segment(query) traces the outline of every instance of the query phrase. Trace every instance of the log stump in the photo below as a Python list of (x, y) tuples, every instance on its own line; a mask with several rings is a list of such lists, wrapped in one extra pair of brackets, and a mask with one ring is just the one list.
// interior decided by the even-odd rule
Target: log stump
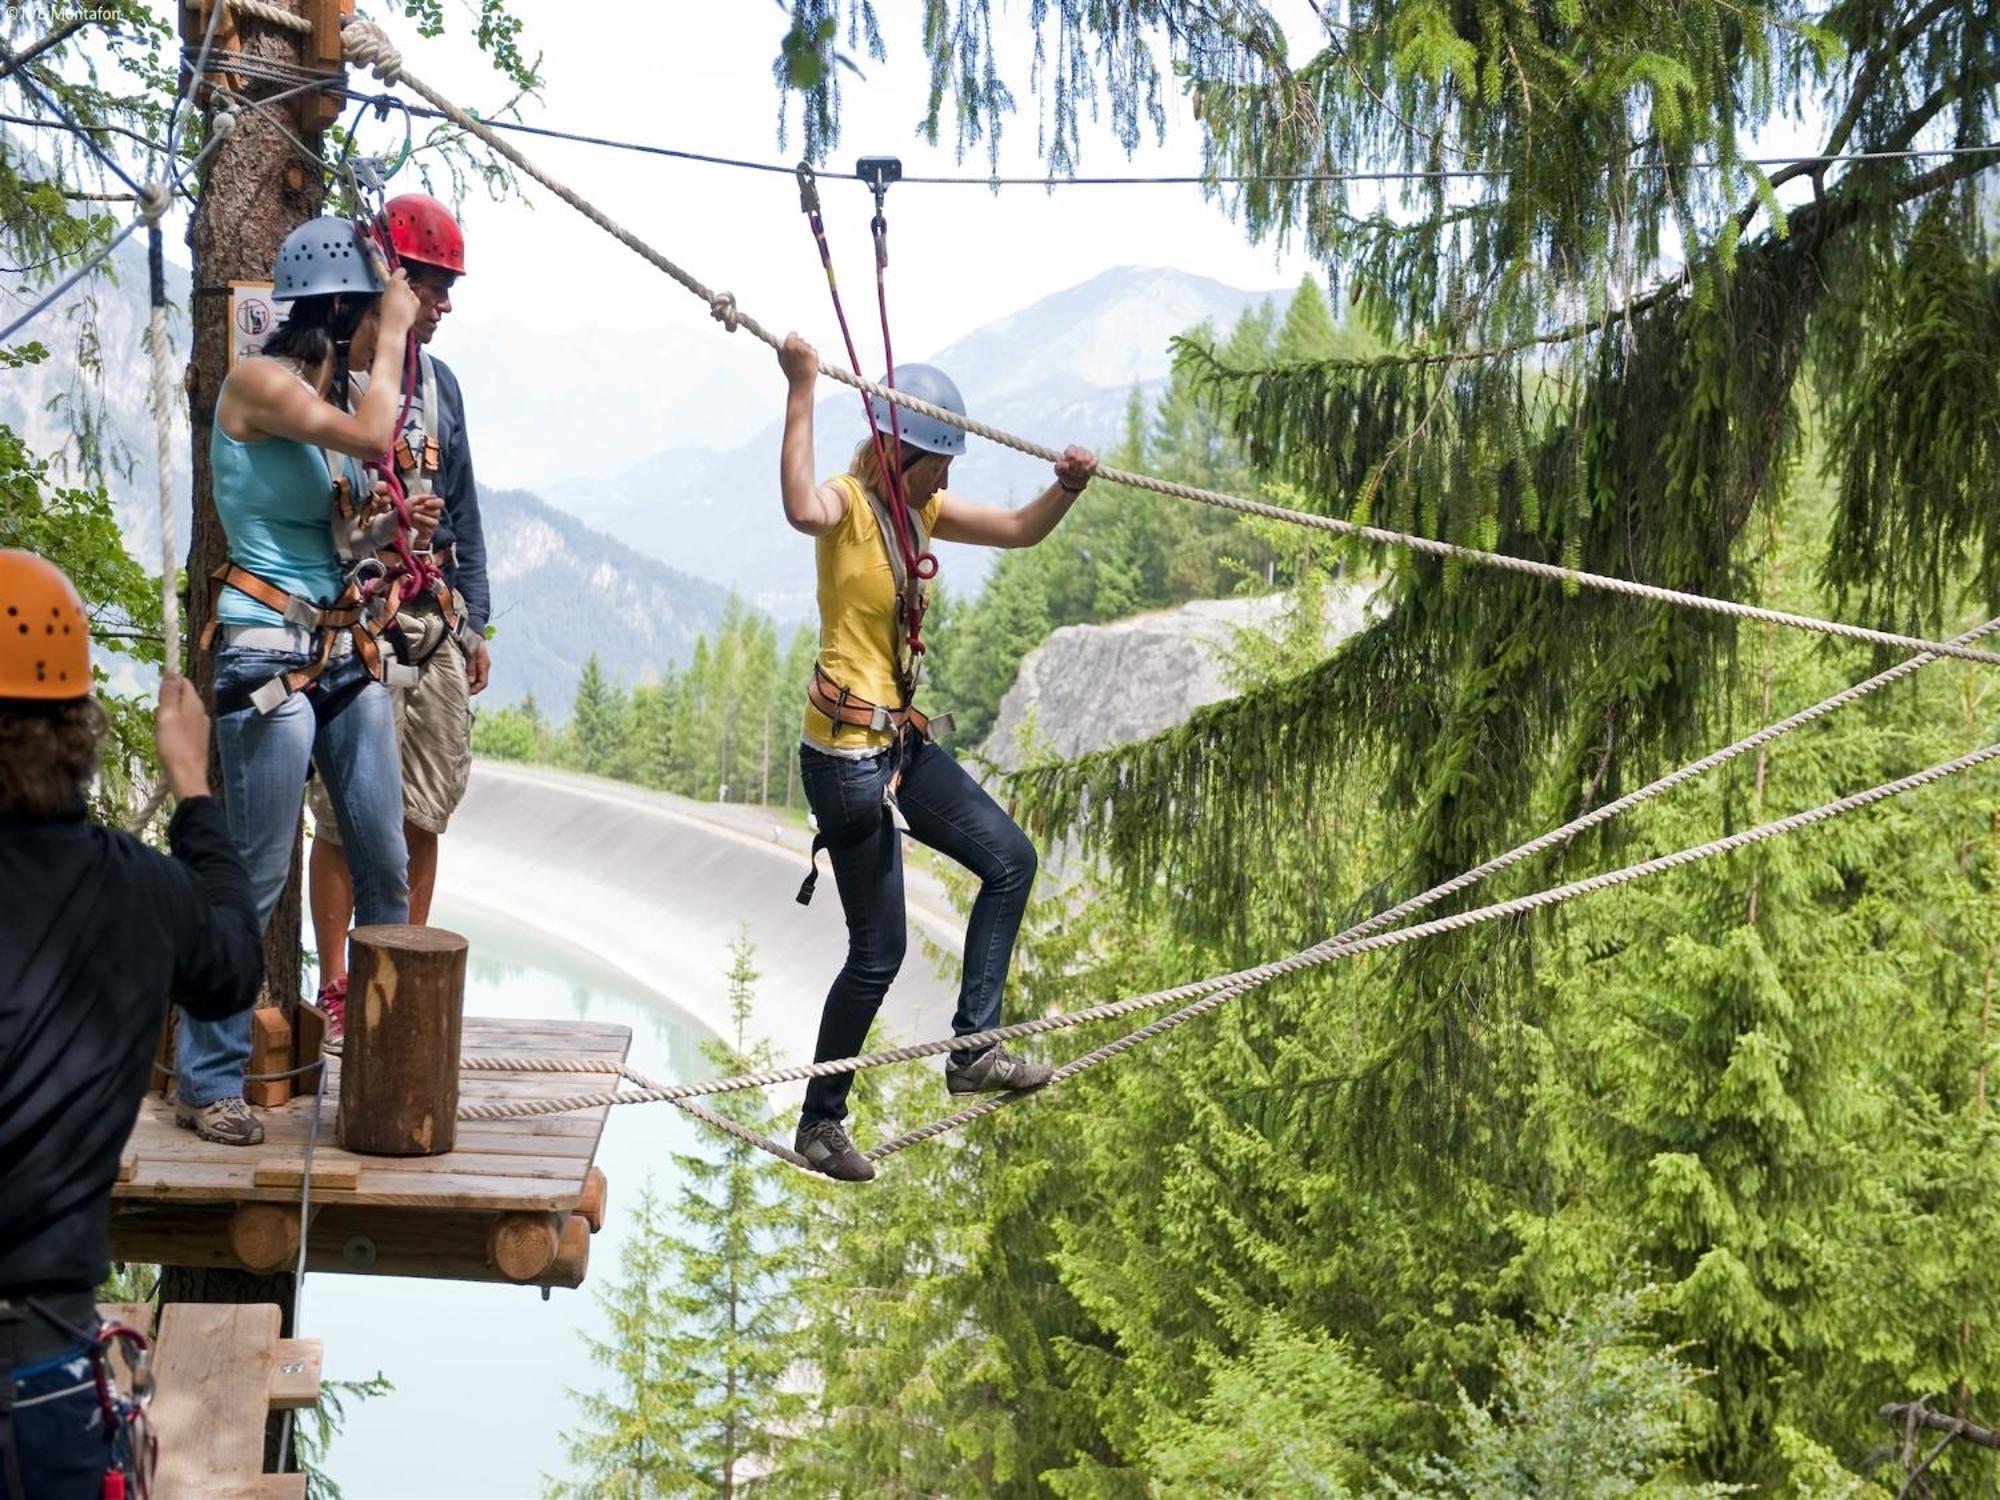
[(432, 927), (384, 925), (356, 928), (350, 936), (350, 987), (341, 1057), (337, 1141), (344, 1150), (377, 1155), (439, 1155), (454, 1149), (463, 1002), (469, 944), (462, 936)]

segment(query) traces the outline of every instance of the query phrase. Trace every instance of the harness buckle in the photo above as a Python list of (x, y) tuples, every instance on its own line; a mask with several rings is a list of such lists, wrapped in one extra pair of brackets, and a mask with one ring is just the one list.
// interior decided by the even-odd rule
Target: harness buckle
[(868, 727), (871, 732), (887, 732), (895, 729), (895, 716), (884, 705), (872, 705)]
[(890, 817), (896, 832), (907, 834), (911, 832), (910, 827), (901, 810), (893, 786), (884, 789), (884, 806)]
[(287, 623), (309, 631), (318, 628), (321, 616), (320, 606), (297, 595), (288, 595), (282, 614)]
[(283, 675), (272, 677), (250, 694), (250, 702), (260, 715), (266, 715), (280, 707), (291, 697), (291, 691), (286, 684)]
[(955, 729), (954, 717), (950, 712), (930, 716), (928, 720), (928, 736), (935, 741), (951, 736)]

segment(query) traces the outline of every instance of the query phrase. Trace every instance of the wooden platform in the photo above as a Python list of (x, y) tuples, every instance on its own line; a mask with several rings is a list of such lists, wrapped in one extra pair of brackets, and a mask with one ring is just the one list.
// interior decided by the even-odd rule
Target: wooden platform
[[(592, 1167), (607, 1110), (458, 1124), (457, 1150), (435, 1157), (361, 1156), (334, 1146), (339, 1063), (333, 1060), (312, 1161), (312, 1219), (307, 1245), (308, 1268), (576, 1286), (587, 1267), (589, 1231), (602, 1221), (603, 1179)], [(174, 1124), (172, 1105), (151, 1094), (142, 1105), (113, 1194), (112, 1252), (119, 1260), (271, 1271), (296, 1258), (301, 1175), (313, 1101), (307, 1096), (259, 1113), (267, 1134), (263, 1145), (246, 1148), (207, 1143)], [(603, 1060), (602, 1073), (461, 1072), (461, 1100), (552, 1097), (612, 1089), (631, 1042), (628, 1027), (587, 1022), (464, 1019), (463, 1053), (564, 1055)]]
[[(274, 1304), (178, 1304), (165, 1307), (152, 1355), (154, 1392), (148, 1414), (161, 1446), (153, 1493), (156, 1500), (288, 1500), (305, 1495), (304, 1474), (275, 1475), (264, 1472), (266, 1421), (271, 1412), (316, 1407), (320, 1398), (322, 1346), (318, 1339), (280, 1339), (281, 1310)], [(151, 1306), (145, 1303), (100, 1306), (100, 1315), (150, 1334)], [(114, 1357), (120, 1388), (129, 1392), (129, 1374)]]

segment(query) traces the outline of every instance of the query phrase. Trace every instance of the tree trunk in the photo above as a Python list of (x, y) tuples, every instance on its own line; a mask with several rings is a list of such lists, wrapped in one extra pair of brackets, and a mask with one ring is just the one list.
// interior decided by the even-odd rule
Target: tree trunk
[[(188, 236), (193, 258), (191, 314), (193, 353), (186, 380), (192, 435), (193, 515), (187, 563), (189, 597), (186, 615), (191, 678), (213, 711), (213, 658), (194, 647), (209, 617), (207, 575), (227, 560), (227, 544), (215, 509), (208, 446), (218, 392), (227, 371), (230, 342), (228, 283), (239, 280), (269, 280), (281, 243), (290, 230), (319, 212), (324, 198), (320, 170), (304, 161), (277, 123), (256, 110), (238, 110), (235, 128), (209, 158)], [(266, 983), (270, 1001), (290, 1015), (300, 988), (300, 877), (296, 848), (290, 878), (266, 930)], [(300, 36), (239, 12), (242, 54), (293, 64), (302, 63)], [(273, 108), (310, 149), (318, 150), (321, 135), (298, 131), (296, 114), (289, 102)], [(250, 83), (259, 94), (275, 89)]]
[[(303, 162), (277, 125), (254, 110), (240, 110), (234, 130), (212, 153), (202, 175), (200, 197), (187, 234), (193, 265), (190, 317), (194, 343), (185, 381), (191, 421), (193, 500), (187, 567), (189, 594), (185, 611), (188, 673), (213, 711), (213, 660), (195, 645), (210, 615), (205, 578), (227, 558), (227, 546), (215, 508), (208, 447), (217, 396), (227, 370), (230, 341), (228, 282), (269, 279), (281, 242), (291, 229), (318, 212), (322, 198), (321, 175)], [(282, 1335), (291, 1337), (296, 1277), (289, 1271), (267, 1276), (232, 1270), (164, 1265), (158, 1290), (162, 1302), (276, 1303), (282, 1311)], [(297, 853), (290, 880), (265, 934), (268, 997), (290, 1015), (298, 991), (300, 911)], [(242, 54), (294, 64), (302, 62), (300, 39), (292, 33), (238, 13)], [(280, 1418), (274, 1417), (267, 1431), (267, 1466), (275, 1468)], [(320, 136), (300, 133), (307, 147), (318, 148)], [(211, 765), (213, 784), (223, 784)]]
[[(465, 938), (440, 928), (388, 925), (356, 928), (351, 936), (351, 974), (336, 1135), (342, 1149), (386, 1155), (438, 1155), (454, 1146), (462, 1016), (468, 949)], [(552, 1229), (547, 1249), (552, 1257), (556, 1247)]]

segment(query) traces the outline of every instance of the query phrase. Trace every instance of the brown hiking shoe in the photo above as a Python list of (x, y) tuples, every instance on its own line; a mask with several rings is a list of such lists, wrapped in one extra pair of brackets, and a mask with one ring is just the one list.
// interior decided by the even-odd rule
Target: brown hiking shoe
[(1016, 1056), (996, 1045), (969, 1062), (961, 1063), (955, 1055), (946, 1066), (947, 1092), (954, 1094), (1025, 1092), (1040, 1088), (1049, 1082), (1053, 1070), (1046, 1064), (1034, 1063)]
[(193, 1130), (202, 1140), (233, 1146), (250, 1146), (262, 1143), (265, 1137), (264, 1128), (241, 1097), (230, 1097), (216, 1100), (202, 1107), (176, 1103), (175, 1115), (177, 1126)]

